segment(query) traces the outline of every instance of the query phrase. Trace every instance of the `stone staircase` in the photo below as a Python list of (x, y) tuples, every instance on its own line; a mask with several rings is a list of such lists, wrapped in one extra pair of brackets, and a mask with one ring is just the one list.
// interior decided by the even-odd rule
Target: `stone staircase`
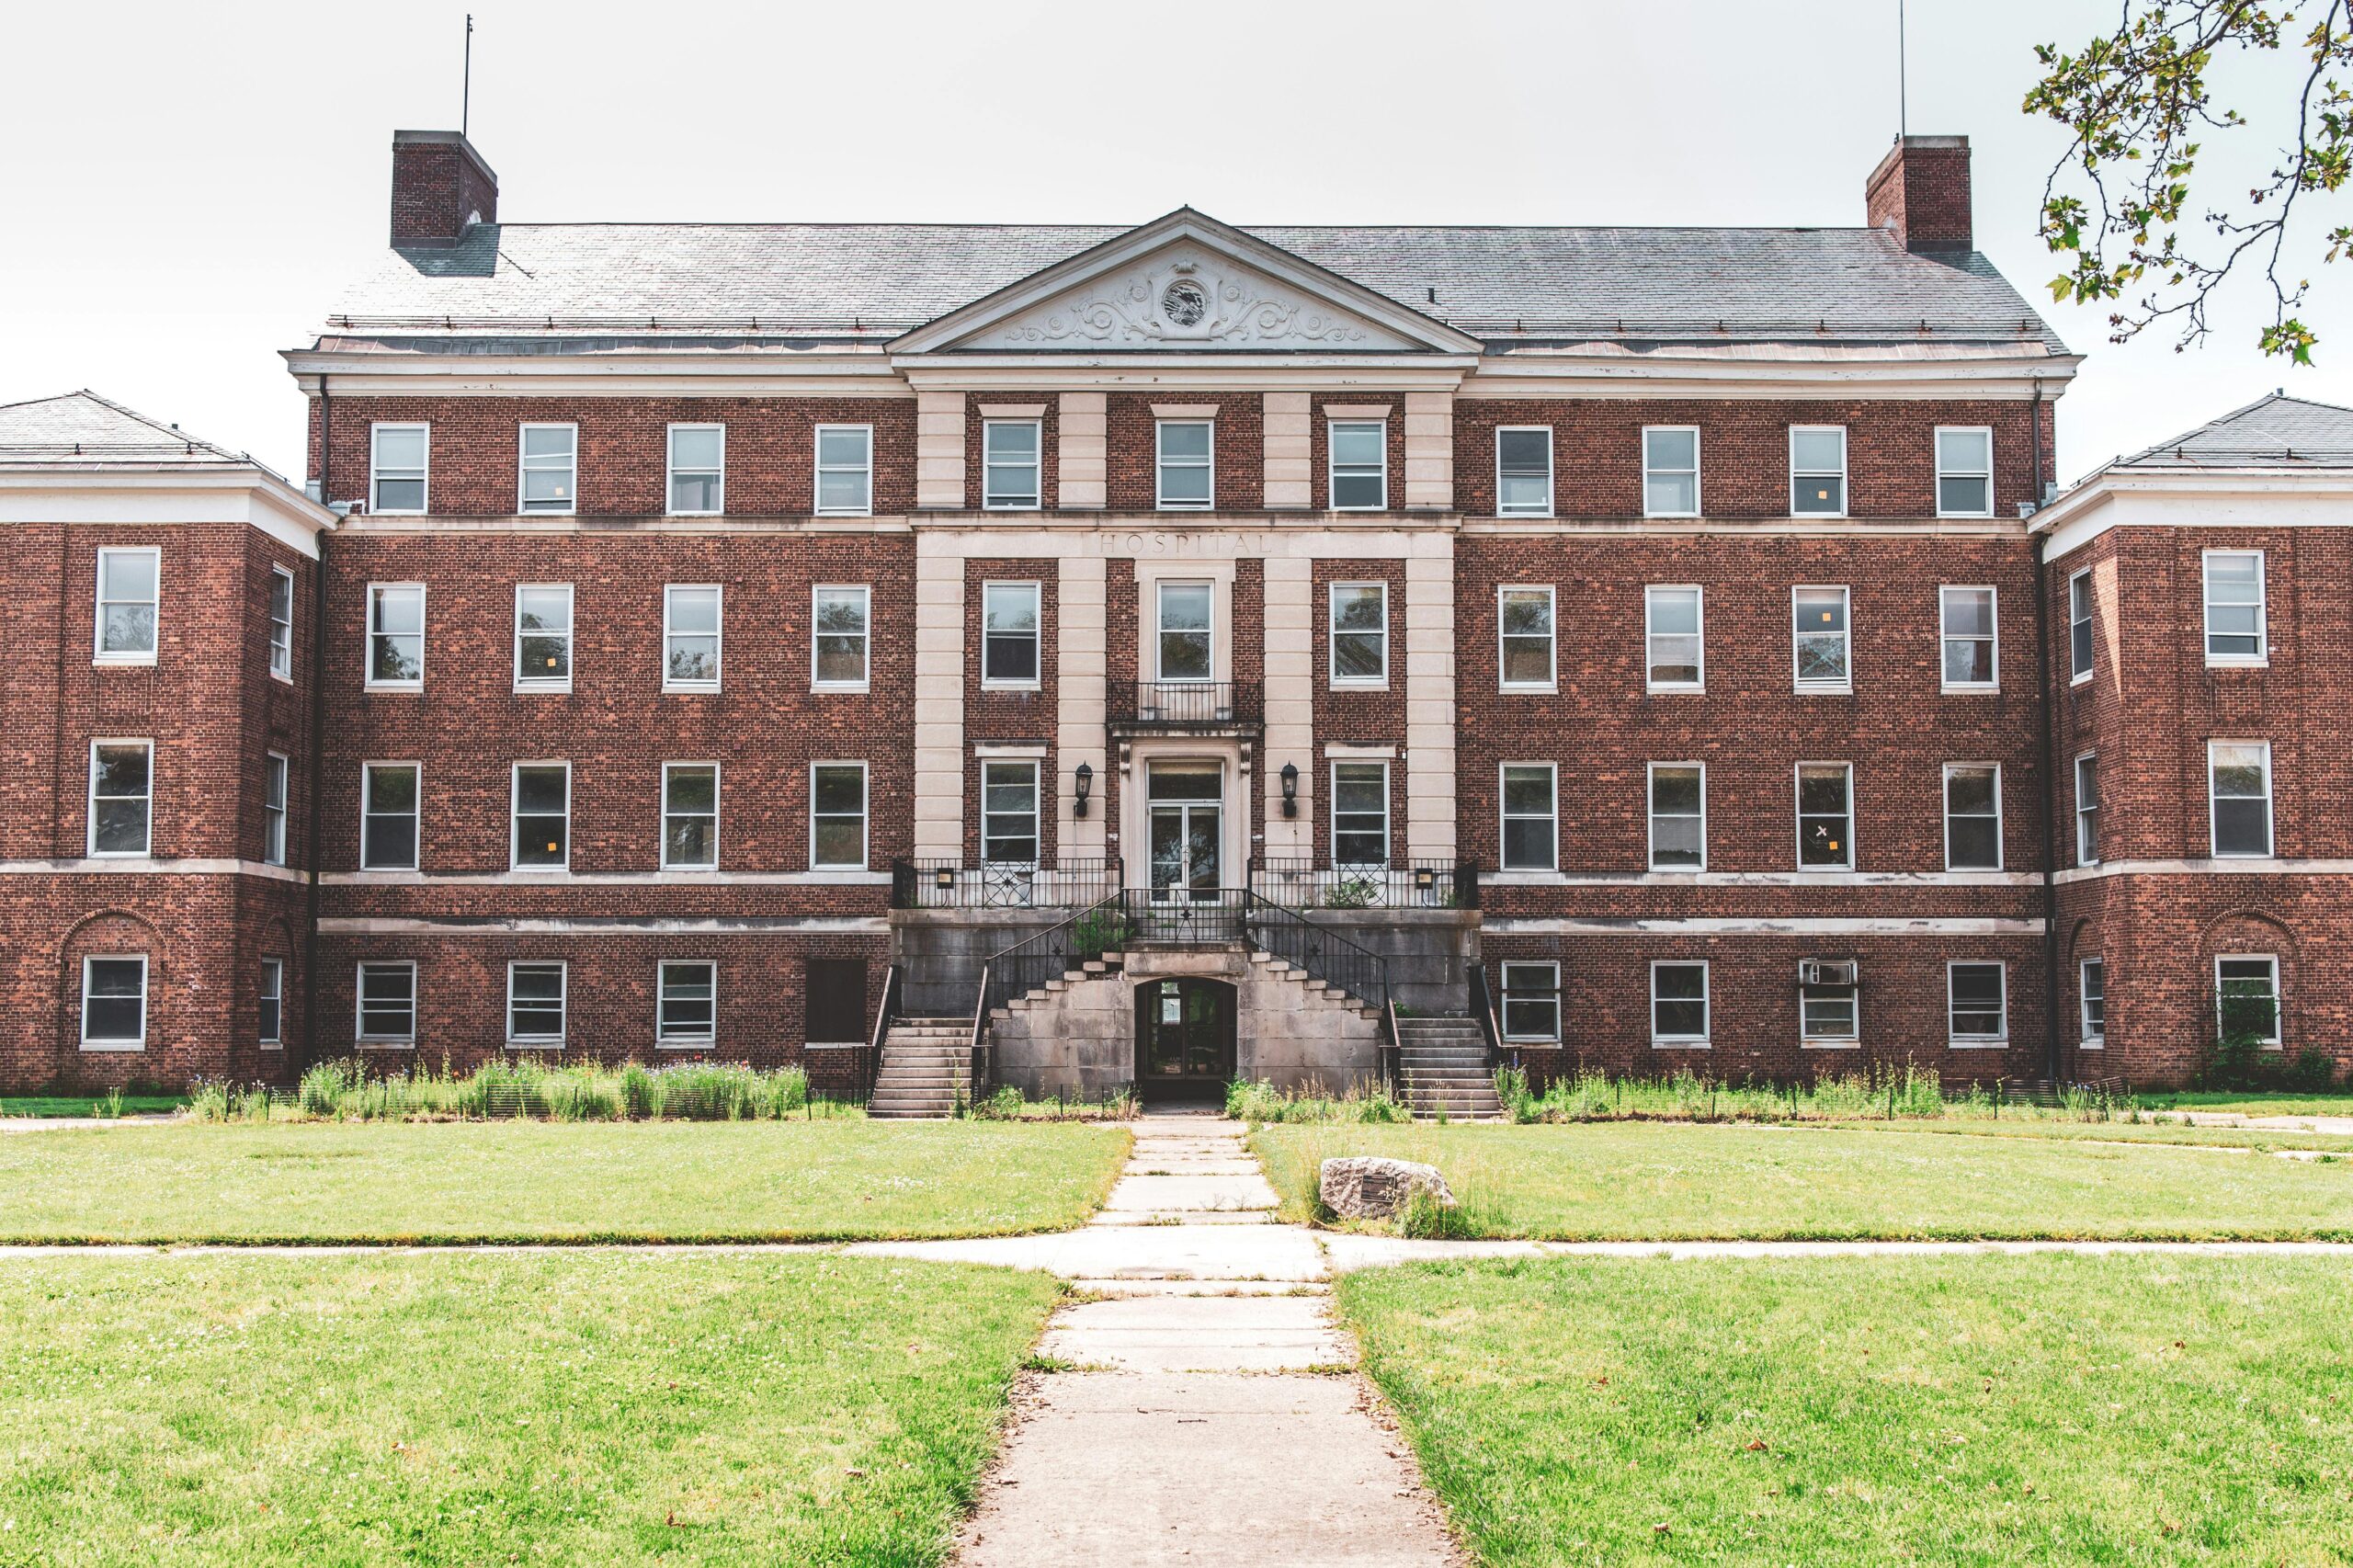
[(1450, 1119), (1498, 1119), (1503, 1113), (1488, 1066), (1484, 1037), (1476, 1020), (1467, 1017), (1402, 1017), (1398, 1021), (1403, 1096), (1408, 1108), (1418, 1118), (1443, 1113)]
[(1248, 955), (1251, 962), (1264, 970), (1267, 978), (1298, 986), (1302, 994), (1302, 1000), (1310, 1005), (1335, 1005), (1355, 1012), (1368, 1020), (1377, 1020), (1381, 1015), (1380, 1008), (1352, 994), (1344, 988), (1324, 983), (1306, 971), (1262, 949), (1252, 949)]
[(959, 1100), (968, 1096), (972, 1025), (970, 1017), (909, 1017), (893, 1022), (882, 1043), (881, 1058), (868, 1113), (875, 1119), (947, 1119), (954, 1116)]

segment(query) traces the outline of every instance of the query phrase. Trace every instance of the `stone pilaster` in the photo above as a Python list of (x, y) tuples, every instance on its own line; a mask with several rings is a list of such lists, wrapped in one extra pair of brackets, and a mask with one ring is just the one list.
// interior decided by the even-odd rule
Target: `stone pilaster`
[(965, 568), (962, 554), (938, 547), (931, 534), (916, 533), (913, 849), (917, 858), (961, 858), (963, 845), (964, 747), (963, 702), (966, 638), (964, 623)]
[(1417, 858), (1450, 858), (1457, 854), (1455, 624), (1453, 540), (1451, 535), (1432, 533), (1415, 537), (1405, 562), (1406, 783), (1406, 840), (1408, 855)]

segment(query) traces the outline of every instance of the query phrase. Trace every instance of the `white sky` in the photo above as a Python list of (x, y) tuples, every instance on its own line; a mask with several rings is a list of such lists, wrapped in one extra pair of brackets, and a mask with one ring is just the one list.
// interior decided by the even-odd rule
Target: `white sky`
[[(716, 6), (477, 0), (472, 138), (499, 174), (508, 220), (864, 220), (1142, 222), (1183, 202), (1236, 222), (1860, 223), (1863, 181), (1896, 127), (1894, 0), (1465, 0), (1417, 5), (1198, 0)], [(386, 242), (391, 131), (456, 125), (463, 1), (199, 6), (19, 6), (8, 18), (0, 70), (0, 403), (86, 386), (301, 475), (302, 408), (275, 351), (301, 344)], [(2077, 43), (2114, 18), (2117, 0), (1912, 0), (1910, 128), (1973, 139), (1978, 244), (2031, 300), (2057, 269), (2035, 234), (2040, 190), (2060, 133), (2019, 114), (2039, 40)], [(2063, 477), (2285, 386), (2299, 395), (2353, 404), (2353, 279), (2331, 278), (2319, 369), (2292, 369), (2254, 351), (2255, 295), (2243, 288), (2204, 348), (2175, 355), (2169, 335), (2111, 347), (2102, 312), (2045, 309), (2070, 346), (2092, 357), (2059, 409)]]

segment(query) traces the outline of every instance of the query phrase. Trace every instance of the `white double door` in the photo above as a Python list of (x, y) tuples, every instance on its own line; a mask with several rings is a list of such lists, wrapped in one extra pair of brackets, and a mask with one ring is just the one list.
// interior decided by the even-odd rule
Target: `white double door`
[(1215, 761), (1149, 762), (1145, 767), (1149, 887), (1154, 901), (1173, 903), (1211, 899), (1224, 883), (1223, 767)]

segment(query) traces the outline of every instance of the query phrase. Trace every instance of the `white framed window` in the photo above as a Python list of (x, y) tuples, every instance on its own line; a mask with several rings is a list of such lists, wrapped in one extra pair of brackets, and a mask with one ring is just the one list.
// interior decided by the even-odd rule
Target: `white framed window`
[(148, 960), (145, 955), (92, 955), (84, 957), (82, 979), (81, 1046), (83, 1050), (136, 1051), (144, 1050), (148, 992)]
[(716, 964), (708, 960), (663, 960), (658, 964), (656, 1035), (659, 1047), (688, 1048), (710, 1045), (715, 1041)]
[(563, 960), (511, 960), (507, 966), (506, 1042), (510, 1047), (561, 1048), (565, 1042), (568, 965)]
[(2006, 966), (1999, 961), (1949, 960), (1948, 964), (1949, 1043), (1955, 1048), (1999, 1047), (2007, 1042)]
[(1706, 960), (1658, 960), (1651, 963), (1651, 1042), (1686, 1048), (1708, 1045), (1711, 1036), (1709, 968)]
[(2215, 961), (2218, 1030), (2223, 1037), (2252, 1036), (2261, 1046), (2277, 1047), (2282, 1043), (2280, 993), (2277, 955), (2265, 954), (2217, 954)]
[(1991, 427), (1939, 427), (1935, 432), (1937, 514), (1942, 517), (1991, 517), (1994, 506), (1992, 434)]
[(160, 581), (160, 550), (156, 548), (114, 548), (97, 551), (95, 664), (153, 665), (157, 657)]
[(1800, 971), (1801, 1046), (1810, 1048), (1853, 1048), (1859, 1041), (1859, 966), (1851, 962), (1803, 960)]
[(2104, 1047), (2105, 1034), (2104, 963), (2099, 957), (2088, 957), (2079, 961), (2079, 1001), (2080, 1043), (2086, 1049)]
[(1844, 426), (1797, 426), (1790, 428), (1790, 512), (1794, 516), (1844, 517), (1847, 511), (1847, 432)]
[(1699, 429), (1695, 426), (1651, 426), (1643, 430), (1644, 516), (1654, 517), (1688, 517), (1700, 516), (1699, 458)]
[(1330, 827), (1333, 867), (1386, 868), (1390, 854), (1389, 824), (1390, 787), (1389, 764), (1383, 760), (1333, 760)]
[(290, 763), (286, 755), (266, 752), (263, 800), (263, 859), (266, 864), (283, 867), (288, 861), (288, 797)]
[(1505, 962), (1500, 966), (1502, 985), (1500, 1024), (1506, 1041), (1556, 1044), (1561, 1037), (1561, 1004), (1558, 963), (1548, 962)]
[(1502, 763), (1500, 769), (1500, 864), (1505, 870), (1557, 870), (1557, 767), (1555, 763)]
[(1210, 510), (1214, 500), (1214, 424), (1209, 420), (1158, 420), (1155, 429), (1156, 465), (1155, 505), (1161, 510)]
[(1040, 687), (1041, 669), (1041, 587), (1038, 582), (989, 582), (983, 586), (983, 649), (982, 683), (984, 687), (1034, 689)]
[(718, 585), (665, 585), (663, 687), (668, 692), (708, 692), (721, 689), (723, 608), (723, 588)]
[(256, 988), (257, 1042), (264, 1050), (282, 1046), (284, 960), (274, 958), (264, 958), (259, 962)]
[(820, 516), (864, 516), (872, 513), (872, 427), (866, 425), (820, 425), (814, 430), (815, 469), (814, 511)]
[(1654, 871), (1700, 871), (1706, 867), (1706, 806), (1705, 768), (1702, 763), (1650, 763), (1649, 767), (1649, 868)]
[(1796, 784), (1799, 866), (1804, 869), (1852, 869), (1855, 863), (1852, 837), (1853, 798), (1851, 764), (1843, 763), (1799, 763), (1796, 771)]
[(984, 420), (983, 425), (983, 509), (1016, 510), (1040, 509), (1041, 503), (1041, 423), (1035, 420)]
[(1161, 582), (1156, 586), (1157, 678), (1162, 681), (1207, 681), (1213, 678), (1213, 587), (1207, 582)]
[(2266, 558), (2262, 551), (2209, 551), (2202, 554), (2206, 664), (2220, 666), (2261, 666), (2268, 662), (2268, 621), (2266, 597)]
[(1029, 759), (991, 760), (981, 763), (982, 807), (982, 857), (983, 863), (1036, 866), (1041, 859), (1040, 763)]
[(386, 423), (372, 424), (370, 433), (370, 472), (369, 510), (371, 514), (416, 515), (428, 511), (429, 426), (423, 423)]
[(576, 512), (577, 427), (572, 424), (524, 424), (518, 429), (519, 469), (518, 512), (565, 515)]
[(358, 979), (358, 1035), (366, 1045), (415, 1045), (416, 1041), (416, 961), (410, 959), (370, 959), (360, 964), (360, 975)]
[(1698, 692), (1705, 687), (1703, 590), (1698, 585), (1651, 585), (1645, 589), (1646, 687), (1652, 692)]
[(1946, 692), (1998, 690), (1997, 594), (1993, 586), (1943, 585), (1939, 590), (1942, 687)]
[(361, 869), (374, 870), (413, 870), (418, 868), (421, 834), (419, 766), (412, 762), (369, 762), (362, 765)]
[(719, 853), (720, 766), (716, 763), (664, 763), (661, 865), (664, 869), (716, 869)]
[(1499, 688), (1506, 691), (1553, 691), (1557, 687), (1555, 590), (1552, 585), (1498, 587)]
[(426, 651), (426, 586), (418, 583), (370, 584), (368, 590), (368, 648), (365, 687), (376, 689), (421, 689), (424, 681)]
[(868, 687), (870, 666), (870, 588), (865, 585), (819, 585), (813, 588), (812, 685), (815, 690), (863, 691)]
[(2086, 867), (2097, 864), (2100, 858), (2098, 824), (2099, 797), (2097, 762), (2095, 754), (2085, 754), (2075, 758), (2075, 849), (2077, 865)]
[(821, 762), (811, 765), (811, 868), (817, 869), (863, 869), (867, 863), (867, 765), (863, 762)]
[(2092, 678), (2095, 661), (2094, 608), (2090, 570), (2086, 568), (2072, 574), (2068, 583), (2071, 683), (2079, 684)]
[(1495, 434), (1496, 468), (1495, 487), (1496, 516), (1551, 517), (1554, 510), (1553, 433), (1550, 426), (1498, 426)]
[(87, 812), (89, 855), (95, 858), (134, 858), (149, 856), (152, 846), (153, 806), (153, 744), (143, 740), (96, 740), (91, 743)]
[(716, 516), (724, 511), (725, 427), (723, 424), (671, 424), (667, 429), (667, 506), (670, 516)]
[(1946, 869), (1949, 870), (1979, 869), (1998, 870), (2004, 862), (1999, 765), (1954, 763), (1944, 766)]
[(361, 1043), (410, 1047), (415, 1040), (418, 997), (417, 967), (414, 960), (366, 960), (357, 964), (356, 999), (357, 1003), (356, 1039)]
[(293, 574), (283, 567), (272, 566), (270, 574), (267, 611), (269, 672), (274, 677), (290, 682), (292, 666), (293, 607), (294, 583)]
[(569, 762), (514, 763), (511, 777), (511, 869), (517, 870), (563, 870), (568, 867), (570, 768)]
[(569, 692), (572, 687), (574, 640), (574, 586), (569, 584), (526, 584), (517, 586), (514, 606), (514, 685), (517, 691)]
[(1851, 690), (1850, 591), (1845, 586), (1807, 585), (1791, 589), (1794, 687), (1801, 691), (1843, 693)]
[(1387, 508), (1386, 421), (1334, 421), (1327, 422), (1327, 499), (1331, 510), (1383, 510)]
[(1329, 674), (1332, 686), (1386, 686), (1388, 674), (1387, 585), (1377, 583), (1334, 583), (1329, 585)]
[(2267, 741), (2217, 741), (2209, 742), (2211, 848), (2215, 857), (2268, 857), (2272, 852), (2272, 801), (2270, 744)]

